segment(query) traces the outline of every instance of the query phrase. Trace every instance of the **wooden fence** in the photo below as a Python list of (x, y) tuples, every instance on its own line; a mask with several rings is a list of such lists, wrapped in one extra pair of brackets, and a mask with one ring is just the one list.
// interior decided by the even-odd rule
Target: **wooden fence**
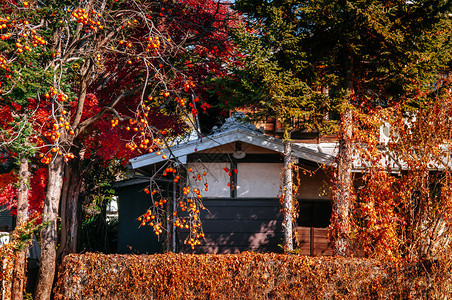
[(300, 254), (303, 255), (318, 256), (316, 255), (328, 256), (332, 256), (332, 250), (330, 242), (328, 236), (328, 228), (303, 227), (297, 227), (297, 238), (299, 246)]

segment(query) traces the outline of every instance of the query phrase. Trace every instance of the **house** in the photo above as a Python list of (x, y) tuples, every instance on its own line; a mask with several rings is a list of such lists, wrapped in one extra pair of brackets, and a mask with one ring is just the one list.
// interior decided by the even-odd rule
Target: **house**
[[(135, 173), (134, 177), (117, 185), (119, 199), (118, 204), (119, 214), (118, 253), (150, 253), (159, 251), (157, 237), (149, 227), (140, 227), (137, 217), (148, 209), (152, 204), (150, 196), (143, 191), (153, 182), (158, 182), (167, 197), (179, 197), (182, 187), (188, 186), (202, 190), (202, 202), (205, 208), (200, 215), (205, 238), (194, 251), (200, 253), (232, 253), (244, 251), (281, 252), (283, 241), (282, 216), (279, 200), (281, 193), (281, 177), (283, 169), (283, 140), (265, 135), (250, 124), (242, 123), (236, 116), (230, 118), (219, 128), (215, 129), (213, 134), (171, 147), (162, 151), (161, 155), (150, 153), (131, 159), (130, 166)], [(307, 228), (298, 230), (300, 240), (314, 239), (315, 233), (310, 228), (326, 228), (329, 224), (331, 209), (329, 189), (325, 188), (329, 178), (327, 171), (319, 166), (327, 166), (333, 163), (336, 145), (332, 142), (321, 144), (293, 144), (293, 155), (300, 168), (300, 187), (297, 196), (300, 206), (300, 216), (298, 225)], [(182, 252), (192, 252), (191, 248), (183, 243), (188, 233), (183, 230), (175, 230), (170, 219), (166, 229), (172, 234), (163, 242), (169, 251)], [(185, 180), (175, 181), (160, 175), (169, 166), (183, 170), (193, 170), (185, 173)], [(323, 250), (328, 249), (325, 230), (323, 230)], [(305, 250), (312, 254), (312, 244), (303, 246)], [(197, 174), (203, 174), (201, 181), (197, 179)], [(204, 190), (204, 183), (208, 183), (208, 191)], [(180, 168), (179, 164), (183, 164), (185, 168)]]
[(10, 210), (5, 206), (0, 206), (0, 231), (4, 232), (8, 232), (12, 231), (15, 226), (15, 218), (10, 214)]

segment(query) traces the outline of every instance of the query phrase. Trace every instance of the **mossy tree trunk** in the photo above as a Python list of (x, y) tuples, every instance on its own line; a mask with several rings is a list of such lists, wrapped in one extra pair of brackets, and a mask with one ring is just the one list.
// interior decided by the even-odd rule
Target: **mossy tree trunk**
[(64, 162), (62, 156), (55, 156), (51, 163), (49, 165), (49, 177), (45, 202), (43, 211), (42, 222), (47, 224), (41, 231), (41, 259), (37, 286), (34, 299), (37, 300), (47, 300), (51, 298), (52, 289), (55, 273), (57, 238), (57, 228), (58, 210), (63, 181)]
[[(24, 224), (28, 221), (28, 202), (29, 180), (28, 159), (25, 157), (19, 157), (19, 182), (18, 197), (17, 210), (16, 227), (20, 226)], [(11, 299), (16, 300), (23, 300), (23, 293), (26, 280), (26, 253), (27, 249), (25, 248), (17, 253), (14, 260), (12, 288)]]

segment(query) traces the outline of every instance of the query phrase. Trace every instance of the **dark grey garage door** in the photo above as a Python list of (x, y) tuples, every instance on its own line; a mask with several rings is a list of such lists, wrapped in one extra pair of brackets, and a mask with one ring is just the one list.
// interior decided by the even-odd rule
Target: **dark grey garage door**
[(244, 251), (265, 252), (282, 252), (282, 248), (279, 245), (283, 244), (282, 221), (282, 216), (278, 199), (231, 199), (204, 199), (203, 202), (206, 210), (202, 212), (201, 217), (206, 240), (201, 242), (201, 245), (197, 246), (193, 252), (189, 246), (183, 244), (184, 239), (187, 237), (187, 232), (183, 231), (179, 232), (179, 248), (182, 252), (209, 253), (236, 253)]

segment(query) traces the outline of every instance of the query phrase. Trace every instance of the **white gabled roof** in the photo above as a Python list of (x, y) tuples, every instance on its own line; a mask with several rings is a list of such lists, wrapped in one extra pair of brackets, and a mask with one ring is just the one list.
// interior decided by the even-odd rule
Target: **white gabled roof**
[[(226, 144), (239, 141), (271, 150), (276, 152), (283, 153), (284, 147), (282, 140), (269, 136), (267, 136), (258, 131), (249, 129), (250, 128), (239, 124), (233, 126), (229, 126), (226, 130), (215, 133), (206, 137), (204, 137), (162, 150), (160, 156), (155, 153), (149, 153), (129, 160), (133, 170), (135, 169), (164, 161), (162, 156), (167, 155), (166, 159), (177, 158), (183, 161), (189, 153), (190, 154)], [(334, 161), (334, 156), (329, 154), (324, 153), (319, 149), (311, 149), (307, 147), (293, 144), (293, 156), (297, 158), (315, 162), (321, 164), (331, 165)]]

